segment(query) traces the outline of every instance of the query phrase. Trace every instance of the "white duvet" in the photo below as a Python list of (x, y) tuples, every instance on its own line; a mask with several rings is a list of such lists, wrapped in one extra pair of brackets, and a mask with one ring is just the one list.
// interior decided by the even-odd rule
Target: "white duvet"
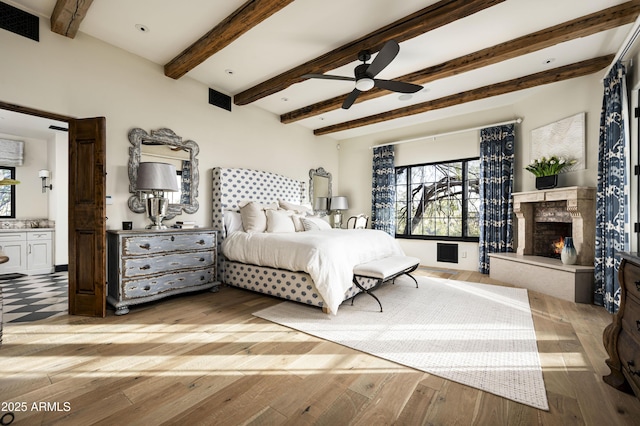
[(383, 231), (367, 229), (333, 229), (329, 230), (283, 233), (257, 233), (235, 232), (226, 237), (222, 244), (222, 252), (227, 259), (243, 263), (304, 272), (311, 276), (330, 313), (336, 313), (347, 289), (352, 285), (353, 267), (358, 264), (394, 255), (404, 255), (399, 243), (392, 237)]

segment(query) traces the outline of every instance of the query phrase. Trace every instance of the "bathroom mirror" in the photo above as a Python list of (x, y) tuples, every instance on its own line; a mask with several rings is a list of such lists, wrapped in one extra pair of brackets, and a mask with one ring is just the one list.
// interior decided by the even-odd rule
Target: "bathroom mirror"
[(136, 187), (138, 167), (141, 161), (165, 162), (176, 166), (177, 174), (176, 178), (179, 184), (180, 191), (176, 193), (167, 192), (165, 196), (170, 199), (170, 202), (166, 219), (170, 219), (183, 212), (188, 213), (196, 213), (200, 205), (197, 200), (198, 192), (199, 176), (197, 155), (199, 152), (199, 148), (196, 142), (191, 140), (184, 141), (170, 129), (164, 128), (156, 130), (152, 130), (150, 134), (139, 128), (135, 128), (130, 131), (128, 136), (130, 142), (128, 171), (130, 184), (128, 192), (132, 193), (127, 203), (131, 211), (138, 213), (145, 213), (145, 201)]
[(326, 205), (318, 205), (318, 198), (323, 198), (330, 199), (332, 195), (332, 178), (331, 173), (327, 172), (324, 168), (321, 167), (316, 169), (310, 169), (309, 174), (309, 197), (315, 212), (321, 214), (326, 214), (327, 210)]

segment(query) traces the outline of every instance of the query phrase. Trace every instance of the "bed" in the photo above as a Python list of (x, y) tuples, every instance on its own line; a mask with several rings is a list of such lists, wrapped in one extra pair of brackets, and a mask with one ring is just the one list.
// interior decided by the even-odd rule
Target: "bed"
[[(270, 172), (238, 168), (214, 168), (212, 190), (213, 226), (218, 232), (218, 279), (225, 284), (322, 308), (326, 312), (335, 313), (340, 303), (361, 292), (352, 282), (354, 262), (365, 262), (391, 255), (402, 254), (399, 244), (391, 237), (378, 230), (331, 230), (298, 232), (288, 236), (278, 234), (260, 235), (226, 231), (231, 218), (239, 214), (240, 206), (249, 201), (266, 205), (283, 202), (299, 205), (306, 201), (306, 183)], [(253, 258), (238, 257), (232, 261), (224, 256), (223, 246), (229, 253), (229, 247), (234, 247), (236, 254), (243, 252), (236, 240), (240, 240), (244, 244), (265, 244), (269, 247), (283, 246), (296, 243), (307, 244), (309, 240), (319, 239), (321, 245), (333, 238), (339, 240), (339, 245), (350, 249), (342, 251), (342, 255), (352, 263), (349, 270), (341, 269), (342, 279), (336, 280), (335, 275), (326, 277), (322, 274), (331, 267), (328, 258), (319, 259), (315, 265), (322, 264), (324, 268), (313, 268), (309, 271), (295, 263), (285, 263), (291, 269), (283, 268), (279, 260), (255, 262)], [(375, 279), (360, 277), (357, 282), (367, 290), (377, 284)], [(327, 280), (340, 281), (338, 285), (327, 294)], [(357, 247), (349, 240), (362, 240)], [(367, 250), (363, 245), (376, 245), (372, 250)], [(269, 250), (270, 254), (279, 253), (275, 250)]]

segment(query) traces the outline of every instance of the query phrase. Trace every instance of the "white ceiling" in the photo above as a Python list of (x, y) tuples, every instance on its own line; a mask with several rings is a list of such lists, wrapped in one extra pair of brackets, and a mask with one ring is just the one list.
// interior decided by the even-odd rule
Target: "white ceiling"
[[(242, 36), (186, 75), (224, 93), (234, 95), (283, 72), (437, 2), (412, 0), (296, 0)], [(625, 2), (625, 0), (509, 0), (483, 11), (402, 43), (399, 56), (377, 77), (391, 79), (415, 71)], [(163, 66), (243, 4), (245, 0), (212, 1), (208, 0), (94, 0), (79, 30)], [(400, 101), (395, 93), (353, 105), (348, 111), (341, 109), (299, 121), (300, 125), (314, 129), (390, 110), (588, 59), (617, 52), (631, 28), (630, 24), (618, 28), (564, 43), (481, 69), (429, 83), (409, 101)], [(351, 91), (354, 83), (340, 81), (308, 80), (257, 101), (253, 104), (278, 115)], [(535, 89), (525, 91), (364, 127), (332, 134), (337, 140), (395, 128), (508, 104), (533, 93)], [(3, 0), (20, 8), (48, 19), (57, 0)], [(352, 77), (353, 69), (359, 63), (355, 57), (354, 62), (329, 73)], [(135, 28), (139, 23), (150, 30), (144, 33)]]

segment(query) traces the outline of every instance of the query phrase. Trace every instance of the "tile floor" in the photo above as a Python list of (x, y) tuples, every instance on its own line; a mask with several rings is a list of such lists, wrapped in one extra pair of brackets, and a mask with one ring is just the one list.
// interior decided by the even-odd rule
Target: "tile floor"
[(3, 294), (3, 322), (8, 323), (33, 321), (67, 313), (68, 309), (68, 272), (59, 272), (53, 274), (24, 276), (16, 278), (4, 279), (0, 275), (0, 284)]

